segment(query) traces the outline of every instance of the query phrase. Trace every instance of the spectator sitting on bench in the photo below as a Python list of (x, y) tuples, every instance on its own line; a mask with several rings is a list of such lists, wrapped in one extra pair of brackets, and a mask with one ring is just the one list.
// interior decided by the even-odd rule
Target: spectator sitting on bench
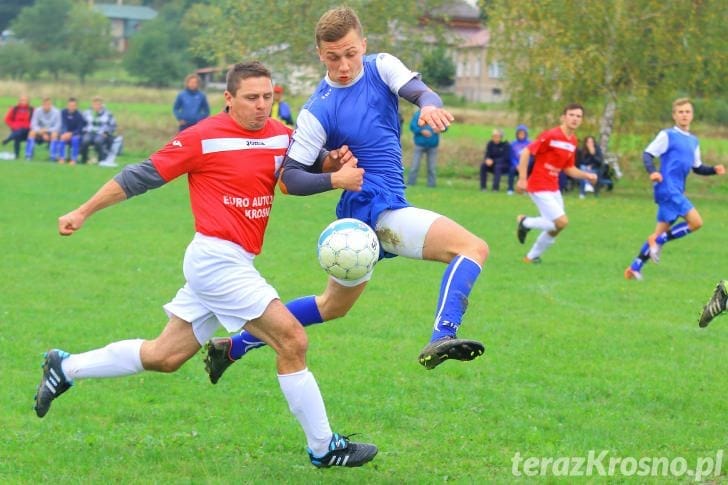
[(2, 145), (5, 145), (11, 141), (14, 141), (14, 158), (19, 159), (20, 143), (27, 140), (30, 127), (30, 123), (33, 111), (33, 107), (29, 105), (29, 99), (27, 95), (21, 95), (18, 100), (17, 104), (9, 109), (4, 119), (10, 130), (10, 134), (3, 140)]
[(33, 111), (30, 124), (30, 129), (26, 145), (25, 156), (26, 160), (33, 160), (34, 148), (36, 144), (48, 143), (50, 148), (50, 159), (55, 161), (58, 142), (58, 138), (61, 128), (61, 120), (60, 111), (53, 105), (50, 97), (43, 97), (41, 108)]
[(114, 139), (114, 133), (116, 129), (116, 121), (112, 113), (104, 107), (102, 98), (96, 95), (92, 100), (92, 107), (83, 113), (85, 124), (81, 145), (81, 156), (80, 163), (87, 163), (89, 146), (93, 145), (96, 151), (97, 157), (99, 162), (104, 162), (107, 158), (110, 146)]
[(80, 151), (81, 138), (85, 122), (83, 115), (78, 111), (76, 98), (70, 97), (67, 103), (67, 107), (61, 111), (61, 130), (59, 138), (59, 146), (57, 152), (57, 159), (59, 164), (64, 164), (66, 158), (67, 146), (70, 141), (71, 151), (69, 164), (73, 165), (77, 162)]

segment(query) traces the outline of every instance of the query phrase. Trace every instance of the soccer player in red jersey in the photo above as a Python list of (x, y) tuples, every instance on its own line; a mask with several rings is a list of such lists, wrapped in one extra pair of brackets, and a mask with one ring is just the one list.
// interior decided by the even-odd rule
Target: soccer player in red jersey
[[(575, 132), (582, 122), (584, 110), (580, 104), (573, 103), (566, 106), (562, 114), (560, 126), (544, 131), (530, 144), (521, 153), (518, 170), (519, 174), (516, 190), (520, 193), (527, 192), (539, 210), (540, 217), (529, 217), (522, 215), (517, 216), (517, 236), (520, 243), (524, 244), (528, 232), (532, 229), (541, 229), (541, 233), (524, 259), (527, 263), (539, 263), (541, 254), (553, 244), (557, 236), (568, 224), (568, 219), (565, 213), (563, 200), (559, 187), (559, 173), (563, 171), (567, 175), (573, 178), (584, 179), (593, 184), (598, 180), (596, 174), (588, 173), (575, 167), (575, 153), (578, 145)], [(535, 158), (529, 174), (529, 163), (531, 155)]]
[[(275, 289), (254, 268), (254, 256), (260, 253), (280, 167), (291, 137), (291, 129), (269, 117), (273, 101), (273, 88), (270, 72), (259, 62), (237, 64), (227, 73), (226, 111), (208, 118), (181, 132), (145, 162), (127, 167), (78, 208), (59, 218), (58, 228), (61, 235), (70, 236), (80, 229), (88, 217), (102, 209), (157, 187), (186, 173), (196, 233), (185, 254), (183, 267), (186, 283), (164, 308), (170, 319), (165, 328), (154, 340), (133, 339), (114, 342), (102, 348), (74, 355), (55, 348), (47, 352), (35, 405), (36, 414), (42, 418), (48, 411), (53, 400), (70, 388), (76, 379), (125, 376), (145, 371), (173, 372), (198, 352), (202, 344), (209, 340), (220, 325), (232, 333), (243, 327), (273, 348), (277, 356), (278, 381), (290, 408), (305, 432), (311, 463), (318, 467), (341, 466), (359, 466), (373, 459), (377, 452), (375, 445), (350, 442), (348, 438), (332, 432), (317, 382), (306, 366), (307, 337), (303, 327), (281, 302)], [(343, 147), (334, 155), (344, 160), (357, 160)]]

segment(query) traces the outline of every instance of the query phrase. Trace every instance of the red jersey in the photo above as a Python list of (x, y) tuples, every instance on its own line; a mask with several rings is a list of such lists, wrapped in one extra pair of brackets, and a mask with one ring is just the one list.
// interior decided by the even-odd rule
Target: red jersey
[(555, 127), (540, 134), (528, 147), (530, 154), (535, 157), (532, 171), (527, 180), (527, 192), (550, 191), (559, 191), (559, 174), (563, 169), (575, 166), (575, 154), (577, 146), (577, 140), (574, 135), (566, 136), (560, 127)]
[(202, 234), (233, 242), (254, 254), (260, 254), (273, 200), (275, 186), (281, 164), (289, 144), (292, 130), (276, 120), (269, 119), (260, 131), (249, 131), (243, 128), (226, 113), (221, 113), (204, 120), (178, 134), (164, 147), (150, 157), (152, 164), (166, 182), (187, 173), (191, 206), (195, 222), (195, 230)]
[(14, 131), (23, 128), (30, 129), (30, 125), (33, 108), (27, 105), (17, 105), (10, 108), (6, 114), (4, 120), (10, 129)]

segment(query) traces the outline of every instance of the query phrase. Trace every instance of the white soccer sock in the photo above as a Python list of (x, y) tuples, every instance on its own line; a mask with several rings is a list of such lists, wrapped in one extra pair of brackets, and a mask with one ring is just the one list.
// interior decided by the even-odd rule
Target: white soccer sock
[(522, 222), (523, 226), (529, 229), (539, 229), (543, 231), (552, 231), (556, 229), (554, 222), (548, 219), (541, 217), (525, 217)]
[(67, 379), (71, 380), (79, 378), (99, 378), (124, 376), (138, 373), (144, 370), (142, 364), (140, 354), (143, 339), (135, 339), (115, 342), (104, 347), (79, 354), (73, 354), (61, 361), (62, 369)]
[(550, 235), (547, 231), (543, 231), (536, 240), (531, 249), (527, 255), (528, 258), (532, 260), (538, 257), (542, 254), (555, 242), (556, 238)]
[(327, 453), (332, 434), (320, 390), (313, 374), (306, 368), (297, 372), (278, 376), (281, 389), (289, 405), (289, 408), (302, 426), (307, 439), (308, 446), (315, 456), (321, 456)]

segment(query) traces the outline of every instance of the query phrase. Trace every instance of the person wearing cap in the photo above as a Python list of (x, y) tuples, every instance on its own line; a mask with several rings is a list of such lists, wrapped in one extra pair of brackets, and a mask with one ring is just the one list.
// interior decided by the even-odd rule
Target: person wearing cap
[(294, 126), (294, 122), (291, 109), (288, 103), (283, 100), (284, 88), (277, 84), (274, 88), (274, 99), (271, 116), (275, 119), (281, 120), (286, 124), (290, 126)]

